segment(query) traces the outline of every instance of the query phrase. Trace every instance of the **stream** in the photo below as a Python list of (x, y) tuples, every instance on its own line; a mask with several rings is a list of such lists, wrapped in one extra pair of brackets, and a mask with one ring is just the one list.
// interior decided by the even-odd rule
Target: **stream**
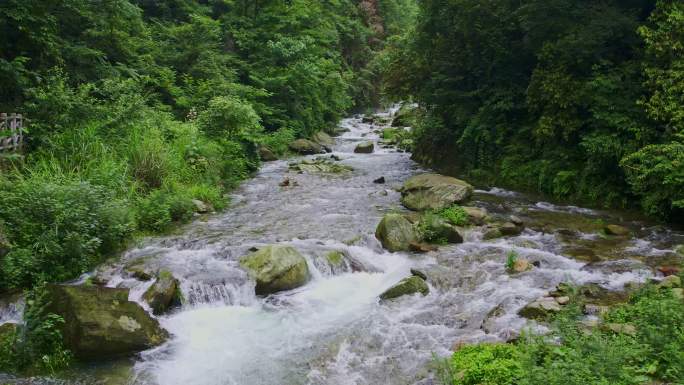
[[(197, 219), (179, 234), (145, 240), (140, 246), (125, 253), (121, 262), (99, 270), (109, 279), (108, 286), (131, 287), (130, 299), (138, 301), (152, 282), (141, 282), (124, 273), (124, 265), (141, 260), (148, 266), (169, 270), (180, 280), (185, 304), (159, 320), (172, 336), (168, 343), (139, 355), (134, 360), (77, 368), (60, 381), (35, 379), (9, 383), (47, 383), (127, 385), (318, 385), (437, 384), (428, 367), (434, 355), (449, 356), (455, 344), (483, 341), (506, 341), (527, 327), (544, 329), (516, 315), (523, 306), (554, 289), (559, 282), (596, 283), (617, 291), (629, 282), (643, 282), (656, 274), (656, 267), (677, 261), (674, 245), (684, 243), (684, 233), (617, 213), (543, 202), (527, 195), (501, 189), (477, 190), (470, 205), (486, 208), (491, 215), (519, 216), (527, 227), (520, 236), (483, 241), (481, 228), (469, 229), (462, 244), (444, 246), (426, 254), (385, 252), (373, 234), (384, 213), (403, 210), (397, 189), (408, 177), (425, 171), (410, 159), (410, 154), (380, 145), (379, 125), (362, 123), (361, 116), (344, 120), (339, 124), (348, 131), (336, 138), (332, 153), (307, 158), (336, 156), (355, 170), (346, 176), (291, 172), (287, 164), (300, 158), (265, 163), (257, 175), (234, 192), (227, 212)], [(275, 243), (292, 245), (306, 257), (313, 279), (301, 288), (262, 298), (254, 295), (254, 283), (239, 265), (239, 258), (249, 253), (249, 249)], [(406, 276), (413, 267), (426, 272), (431, 294), (402, 297), (396, 301), (380, 302), (377, 296)], [(510, 250), (538, 266), (529, 272), (513, 275), (506, 273), (504, 263)], [(629, 227), (635, 235), (632, 239), (603, 237), (599, 231), (609, 222)], [(377, 143), (373, 154), (354, 154), (356, 144), (368, 140)], [(324, 256), (335, 249), (346, 256), (341, 265), (331, 264)], [(5, 320), (15, 317), (18, 311), (6, 308), (0, 315)], [(395, 110), (391, 109), (378, 115), (390, 118)], [(290, 178), (290, 186), (279, 186), (285, 178)], [(387, 183), (372, 183), (383, 175)]]

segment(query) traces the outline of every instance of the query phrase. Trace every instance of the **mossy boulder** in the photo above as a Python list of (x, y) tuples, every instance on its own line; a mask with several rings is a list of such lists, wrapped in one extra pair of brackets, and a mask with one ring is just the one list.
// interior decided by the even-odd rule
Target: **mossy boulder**
[(412, 275), (412, 276), (405, 278), (395, 285), (390, 288), (380, 295), (381, 300), (388, 300), (400, 297), (406, 295), (410, 295), (419, 293), (425, 296), (429, 294), (429, 288), (425, 280), (421, 277), (417, 275)]
[(265, 146), (260, 146), (257, 151), (259, 156), (261, 160), (266, 162), (278, 160), (278, 157), (273, 153), (271, 149)]
[(357, 153), (365, 153), (363, 154), (373, 153), (374, 149), (374, 143), (370, 141), (366, 141), (359, 144), (355, 147), (354, 152)]
[(323, 153), (324, 151), (323, 147), (319, 144), (307, 139), (297, 139), (289, 144), (289, 148), (294, 152), (301, 154), (307, 155)]
[[(451, 224), (445, 219), (437, 215), (430, 214), (428, 215), (424, 215), (420, 222), (419, 226), (427, 234), (423, 234), (423, 238), (429, 241), (445, 241), (448, 243), (463, 243), (463, 237), (457, 228)], [(428, 233), (430, 235), (425, 237)]]
[(255, 252), (242, 258), (240, 264), (247, 270), (249, 274), (256, 282), (256, 286), (255, 290), (257, 295), (267, 295), (281, 291), (294, 289), (307, 283), (310, 277), (308, 266), (305, 258), (294, 248), (290, 246), (280, 245), (271, 245), (262, 248)]
[(623, 226), (613, 224), (605, 226), (604, 231), (606, 234), (616, 236), (627, 236), (631, 234), (631, 231), (627, 228)]
[(73, 286), (52, 284), (47, 286), (47, 312), (61, 316), (65, 321), (61, 329), (65, 347), (72, 351), (79, 359), (94, 360), (126, 355), (151, 348), (159, 345), (166, 341), (168, 334), (139, 304), (128, 300), (129, 290), (94, 286)]
[(156, 282), (144, 293), (143, 298), (149, 305), (155, 315), (163, 314), (172, 308), (180, 305), (182, 301), (182, 295), (180, 291), (180, 282), (169, 272), (164, 270), (159, 273)]
[(331, 136), (326, 133), (322, 131), (319, 131), (314, 134), (311, 139), (316, 143), (317, 143), (327, 149), (330, 150), (333, 145), (335, 144), (334, 140)]
[(463, 206), (462, 208), (468, 216), (468, 223), (476, 225), (481, 225), (485, 224), (489, 217), (487, 210), (483, 208)]
[(421, 174), (410, 178), (406, 181), (401, 190), (402, 194), (402, 204), (409, 209), (417, 211), (432, 210), (441, 210), (458, 203), (463, 203), (472, 197), (473, 187), (468, 183), (458, 179), (438, 174)]
[(403, 105), (396, 113), (392, 121), (391, 125), (394, 127), (409, 127), (414, 125), (416, 117), (416, 108), (408, 105)]
[(506, 236), (516, 236), (521, 234), (524, 229), (524, 225), (517, 225), (512, 222), (498, 222), (487, 225), (484, 230), (483, 237), (484, 240), (488, 240)]
[(18, 325), (15, 323), (10, 323), (12, 322), (8, 323), (5, 323), (1, 325), (0, 326), (0, 345), (6, 343), (14, 338), (18, 329)]
[(376, 229), (375, 236), (380, 241), (384, 248), (392, 252), (401, 251), (408, 251), (411, 244), (419, 241), (419, 237), (417, 231), (411, 222), (409, 222), (403, 215), (392, 213), (384, 216)]
[(335, 250), (328, 252), (325, 256), (326, 259), (331, 266), (335, 267), (339, 267), (343, 265), (345, 258), (345, 256), (343, 252)]
[(549, 297), (544, 297), (536, 300), (530, 303), (520, 310), (518, 314), (523, 317), (530, 319), (543, 320), (551, 315), (556, 313), (561, 310), (561, 305), (557, 302), (555, 298)]

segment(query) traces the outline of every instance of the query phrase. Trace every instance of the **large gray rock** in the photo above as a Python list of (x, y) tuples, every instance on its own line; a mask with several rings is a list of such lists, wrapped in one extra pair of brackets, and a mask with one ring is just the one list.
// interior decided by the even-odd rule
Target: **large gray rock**
[(61, 328), (65, 346), (81, 359), (90, 360), (126, 355), (161, 345), (168, 337), (167, 332), (160, 327), (158, 322), (153, 318), (138, 304), (128, 300), (129, 289), (109, 288), (94, 286), (47, 285), (47, 304), (46, 311), (62, 317), (65, 321)]
[(321, 145), (310, 140), (304, 139), (298, 139), (288, 144), (291, 151), (306, 155), (317, 154), (325, 152)]
[(241, 259), (240, 264), (247, 270), (250, 275), (256, 282), (256, 294), (261, 295), (266, 295), (281, 291), (294, 289), (307, 283), (310, 277), (308, 266), (306, 260), (297, 250), (290, 246), (280, 245), (271, 245), (262, 248), (255, 252)]
[(365, 153), (363, 154), (373, 153), (374, 149), (374, 143), (370, 141), (366, 141), (361, 143), (357, 145), (354, 151), (356, 153)]
[(161, 271), (158, 275), (157, 279), (153, 285), (144, 293), (143, 298), (149, 305), (155, 315), (159, 315), (164, 313), (170, 309), (181, 304), (182, 300), (182, 296), (180, 292), (180, 285), (178, 280), (168, 271)]
[(312, 136), (312, 140), (322, 146), (330, 150), (335, 143), (333, 139), (327, 133), (320, 131), (318, 132), (317, 132)]
[(551, 315), (561, 311), (561, 305), (557, 302), (555, 298), (551, 297), (544, 297), (536, 300), (532, 302), (519, 311), (519, 315), (526, 318), (539, 320), (543, 320)]
[(419, 241), (419, 237), (416, 228), (405, 217), (399, 214), (392, 213), (385, 215), (379, 224), (376, 229), (375, 236), (382, 244), (384, 248), (392, 252), (401, 251), (408, 251), (413, 243)]
[(429, 287), (423, 278), (417, 275), (412, 275), (412, 276), (405, 278), (395, 285), (390, 288), (380, 295), (381, 300), (387, 300), (397, 298), (406, 295), (410, 295), (419, 293), (425, 296), (429, 293)]
[(412, 210), (420, 211), (427, 210), (440, 210), (451, 206), (457, 203), (462, 203), (468, 200), (472, 196), (473, 188), (470, 184), (461, 180), (454, 178), (437, 174), (422, 174), (413, 177), (407, 180), (402, 188), (402, 202), (404, 206)]

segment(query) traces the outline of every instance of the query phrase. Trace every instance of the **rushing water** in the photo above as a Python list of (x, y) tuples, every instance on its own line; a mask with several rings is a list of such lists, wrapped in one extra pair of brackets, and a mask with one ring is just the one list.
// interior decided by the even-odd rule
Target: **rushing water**
[[(640, 282), (653, 275), (654, 267), (676, 259), (673, 246), (684, 241), (682, 234), (665, 228), (620, 218), (617, 214), (540, 202), (518, 193), (497, 189), (476, 192), (472, 205), (487, 208), (492, 215), (518, 215), (528, 224), (521, 236), (482, 242), (480, 229), (470, 229), (463, 244), (446, 246), (428, 254), (390, 253), (382, 249), (373, 233), (384, 212), (402, 209), (396, 189), (406, 178), (423, 171), (409, 159), (411, 155), (379, 146), (378, 128), (353, 117), (340, 124), (349, 130), (337, 139), (333, 154), (355, 170), (350, 175), (327, 175), (290, 172), (287, 161), (267, 162), (255, 178), (245, 183), (232, 197), (232, 207), (223, 214), (199, 220), (184, 229), (182, 235), (149, 240), (143, 247), (127, 252), (122, 263), (102, 270), (112, 286), (131, 287), (131, 299), (138, 300), (149, 284), (128, 277), (121, 268), (130, 261), (141, 260), (151, 267), (168, 269), (181, 280), (186, 301), (183, 308), (159, 319), (173, 338), (160, 348), (142, 353), (133, 364), (81, 369), (74, 376), (73, 382), (139, 385), (291, 385), (434, 384), (427, 366), (433, 355), (448, 355), (455, 343), (509, 339), (529, 323), (515, 314), (522, 306), (553, 289), (560, 281), (595, 282), (617, 291), (627, 282)], [(305, 287), (263, 298), (254, 295), (254, 286), (237, 261), (253, 247), (274, 243), (290, 244), (306, 256), (313, 278)], [(408, 274), (412, 266), (427, 272), (431, 292), (427, 297), (413, 296), (382, 304), (377, 296)], [(539, 265), (533, 271), (513, 276), (505, 272), (504, 263), (510, 250)], [(605, 239), (597, 231), (607, 222), (627, 224), (638, 236), (630, 240)], [(332, 249), (342, 251), (347, 257), (342, 267), (332, 267), (323, 256)], [(354, 146), (365, 139), (377, 142), (374, 154), (354, 154)], [(286, 177), (292, 182), (287, 188), (279, 185)], [(383, 175), (387, 184), (372, 183)]]

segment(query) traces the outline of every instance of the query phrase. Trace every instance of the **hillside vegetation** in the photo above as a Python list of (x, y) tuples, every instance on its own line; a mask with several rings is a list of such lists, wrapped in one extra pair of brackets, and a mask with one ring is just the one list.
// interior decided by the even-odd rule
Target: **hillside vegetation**
[(392, 92), (402, 98), (411, 97), (421, 105), (422, 118), (417, 131), (415, 159), (485, 185), (494, 184), (543, 193), (596, 206), (629, 208), (640, 207), (648, 214), (680, 223), (684, 220), (684, 4), (676, 1), (635, 0), (622, 1), (556, 0), (491, 1), (471, 0), (421, 0), (416, 32), (395, 41), (388, 55), (389, 69), (387, 76)]

